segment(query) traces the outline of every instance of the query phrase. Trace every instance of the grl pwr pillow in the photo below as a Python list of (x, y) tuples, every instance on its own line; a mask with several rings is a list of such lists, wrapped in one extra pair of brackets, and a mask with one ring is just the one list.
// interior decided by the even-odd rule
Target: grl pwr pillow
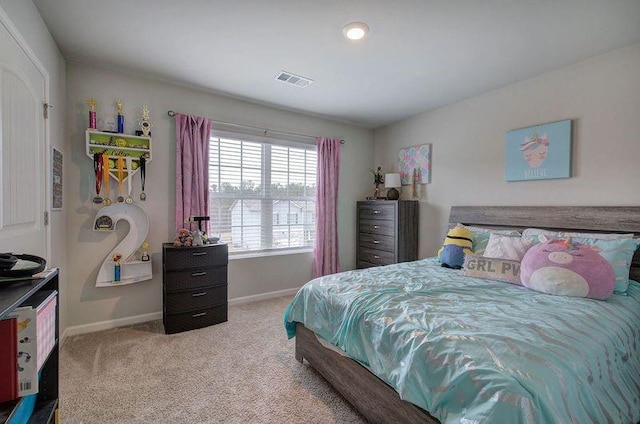
[(508, 282), (517, 285), (522, 285), (520, 279), (520, 261), (483, 257), (484, 256), (465, 255), (463, 275), (472, 277), (499, 280)]

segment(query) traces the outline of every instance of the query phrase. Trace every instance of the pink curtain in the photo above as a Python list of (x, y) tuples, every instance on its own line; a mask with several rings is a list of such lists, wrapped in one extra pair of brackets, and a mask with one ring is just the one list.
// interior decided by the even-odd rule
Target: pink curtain
[(340, 272), (338, 248), (337, 208), (340, 156), (340, 140), (317, 137), (318, 158), (316, 208), (316, 236), (314, 248), (313, 267), (313, 277), (316, 278), (321, 276)]
[[(195, 116), (176, 114), (176, 191), (175, 226), (176, 232), (182, 228), (190, 228), (184, 221), (192, 216), (209, 216), (209, 178), (208, 171), (209, 149), (209, 139), (211, 124), (210, 120)], [(203, 231), (208, 232), (206, 225)]]

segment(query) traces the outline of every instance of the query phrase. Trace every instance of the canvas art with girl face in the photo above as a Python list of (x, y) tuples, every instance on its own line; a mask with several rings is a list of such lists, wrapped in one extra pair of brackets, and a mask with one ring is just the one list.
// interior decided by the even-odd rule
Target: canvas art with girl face
[(542, 164), (547, 156), (549, 143), (548, 138), (546, 134), (539, 136), (537, 132), (534, 132), (532, 138), (526, 137), (522, 143), (520, 149), (522, 153), (524, 160), (528, 163), (531, 168), (539, 168)]
[(571, 120), (567, 120), (510, 131), (506, 134), (506, 181), (512, 181), (560, 178), (570, 178), (571, 146)]

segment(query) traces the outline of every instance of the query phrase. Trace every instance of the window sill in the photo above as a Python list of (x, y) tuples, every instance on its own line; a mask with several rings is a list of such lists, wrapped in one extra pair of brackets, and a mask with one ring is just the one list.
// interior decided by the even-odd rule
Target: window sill
[(238, 254), (230, 253), (229, 256), (229, 260), (246, 259), (264, 257), (275, 256), (292, 255), (308, 253), (313, 253), (313, 249), (294, 249), (290, 250), (284, 250), (262, 251), (258, 252), (236, 253)]

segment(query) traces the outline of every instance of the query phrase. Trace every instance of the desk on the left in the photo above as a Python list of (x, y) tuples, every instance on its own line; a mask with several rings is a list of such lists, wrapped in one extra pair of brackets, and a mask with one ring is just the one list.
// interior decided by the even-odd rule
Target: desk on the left
[[(58, 407), (58, 392), (59, 335), (59, 302), (56, 302), (55, 319), (55, 344), (45, 361), (40, 370), (39, 390), (36, 396), (35, 408), (30, 416), (29, 423), (51, 423), (55, 422), (56, 411)], [(43, 291), (58, 291), (59, 279), (59, 270), (53, 270), (44, 278), (0, 283), (0, 319), (5, 318), (10, 315), (15, 308), (19, 307), (37, 293)], [(4, 423), (20, 407), (23, 397), (15, 400), (0, 404), (0, 423)]]

